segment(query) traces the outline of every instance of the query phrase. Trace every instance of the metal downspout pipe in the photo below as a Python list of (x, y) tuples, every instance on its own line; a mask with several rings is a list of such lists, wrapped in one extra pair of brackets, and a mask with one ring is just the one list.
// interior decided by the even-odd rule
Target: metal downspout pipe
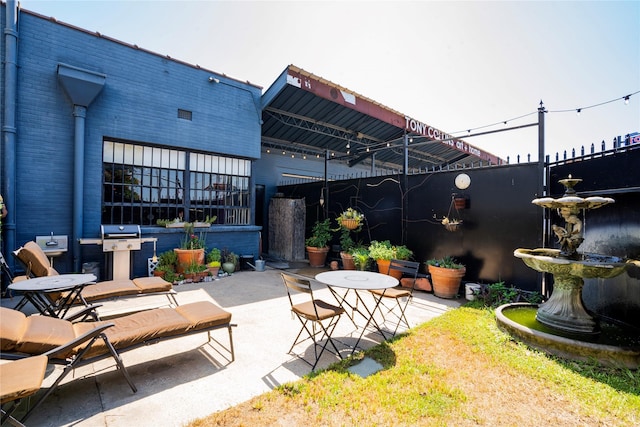
[(84, 185), (84, 162), (85, 126), (87, 107), (79, 105), (74, 105), (73, 111), (74, 123), (74, 185), (73, 208), (73, 259), (74, 271), (80, 272), (81, 261), (80, 254), (80, 245), (79, 240), (83, 235), (84, 207), (83, 203), (84, 195), (83, 189)]
[[(16, 249), (16, 226), (15, 222), (16, 214), (16, 138), (17, 131), (15, 122), (16, 118), (17, 76), (18, 67), (17, 62), (17, 49), (18, 33), (17, 29), (18, 11), (17, 2), (13, 0), (7, 0), (6, 6), (4, 38), (5, 42), (4, 75), (4, 119), (2, 125), (2, 134), (4, 151), (0, 150), (0, 158), (2, 171), (2, 185), (0, 190), (7, 206), (8, 214), (4, 220), (2, 226), (5, 233), (5, 244), (8, 252)], [(5, 258), (13, 271), (14, 261), (13, 256)]]
[(88, 107), (102, 90), (106, 80), (106, 75), (66, 64), (59, 63), (57, 72), (58, 80), (73, 104), (74, 130), (74, 158), (73, 211), (73, 263), (75, 271), (80, 271), (81, 261), (80, 252), (81, 252), (79, 240), (83, 235), (84, 215), (84, 180), (85, 170), (84, 166), (85, 158), (85, 124)]

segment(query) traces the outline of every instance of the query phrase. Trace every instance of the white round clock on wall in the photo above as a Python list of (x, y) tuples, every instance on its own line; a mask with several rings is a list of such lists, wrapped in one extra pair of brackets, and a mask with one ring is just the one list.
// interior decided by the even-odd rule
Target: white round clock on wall
[(455, 181), (455, 185), (458, 189), (462, 190), (467, 189), (470, 185), (471, 181), (470, 176), (464, 173), (461, 173), (456, 176)]

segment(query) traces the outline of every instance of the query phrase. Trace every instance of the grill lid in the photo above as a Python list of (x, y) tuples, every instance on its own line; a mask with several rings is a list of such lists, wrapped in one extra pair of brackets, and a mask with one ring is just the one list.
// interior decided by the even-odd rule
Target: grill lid
[(120, 225), (101, 225), (102, 239), (112, 239), (135, 238), (141, 238), (141, 233), (140, 226), (131, 224), (124, 224)]

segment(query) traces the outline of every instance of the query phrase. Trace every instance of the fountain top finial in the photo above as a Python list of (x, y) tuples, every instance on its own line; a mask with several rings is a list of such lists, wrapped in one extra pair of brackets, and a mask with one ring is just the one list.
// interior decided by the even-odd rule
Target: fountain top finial
[(577, 184), (583, 181), (581, 180), (583, 179), (576, 178), (572, 178), (572, 174), (568, 174), (568, 178), (557, 181), (565, 187), (565, 196), (568, 195), (573, 195), (577, 193), (573, 187)]

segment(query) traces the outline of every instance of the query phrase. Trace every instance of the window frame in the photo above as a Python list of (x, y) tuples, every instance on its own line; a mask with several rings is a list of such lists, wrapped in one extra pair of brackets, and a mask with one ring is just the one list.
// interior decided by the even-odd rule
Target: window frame
[(103, 142), (102, 177), (102, 224), (139, 224), (145, 226), (158, 225), (158, 220), (200, 222), (216, 217), (212, 224), (235, 225), (251, 225), (251, 161), (243, 158), (222, 155), (215, 153), (105, 138)]

